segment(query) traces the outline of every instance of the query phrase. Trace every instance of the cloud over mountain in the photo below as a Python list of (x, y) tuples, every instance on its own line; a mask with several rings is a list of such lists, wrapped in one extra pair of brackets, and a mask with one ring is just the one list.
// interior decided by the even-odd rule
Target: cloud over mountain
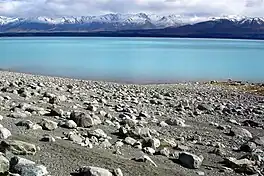
[(136, 13), (140, 12), (160, 14), (168, 14), (170, 13), (182, 15), (214, 16), (227, 15), (236, 15), (259, 16), (264, 16), (264, 0), (191, 0), (0, 0), (0, 15), (7, 16), (75, 16), (96, 15), (110, 13)]

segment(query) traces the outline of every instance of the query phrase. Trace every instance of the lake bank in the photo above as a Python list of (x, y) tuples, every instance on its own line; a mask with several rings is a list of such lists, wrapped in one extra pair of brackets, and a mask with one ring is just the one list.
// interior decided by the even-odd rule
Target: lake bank
[[(238, 176), (242, 174), (231, 164), (221, 164), (226, 158), (231, 157), (238, 159), (246, 155), (242, 146), (245, 142), (254, 140), (254, 137), (261, 137), (264, 133), (262, 116), (264, 112), (263, 105), (263, 96), (248, 93), (231, 86), (214, 83), (189, 83), (150, 85), (143, 85), (123, 84), (43, 76), (0, 71), (0, 113), (3, 117), (1, 124), (12, 133), (5, 141), (20, 140), (36, 146), (37, 150), (31, 150), (20, 156), (45, 166), (50, 175), (56, 176), (77, 174), (80, 167), (85, 166), (93, 166), (107, 169), (112, 173), (119, 167), (125, 176), (144, 175), (162, 175), (166, 176), (177, 175), (185, 175), (196, 176), (198, 171), (208, 175), (223, 175)], [(179, 154), (187, 152), (197, 159), (198, 165), (187, 165), (180, 162)], [(262, 167), (256, 164), (253, 169), (249, 163), (246, 167), (253, 173), (263, 173)], [(148, 156), (151, 160), (136, 160), (142, 156)], [(90, 118), (92, 121), (79, 121), (78, 118)], [(263, 147), (256, 141), (256, 147), (259, 151)], [(261, 153), (254, 153), (255, 150), (249, 153), (262, 157)], [(3, 155), (9, 160), (13, 155)], [(77, 112), (82, 112), (86, 116), (79, 116)], [(234, 152), (234, 146), (240, 149)], [(33, 155), (27, 154), (33, 151)], [(36, 168), (35, 164), (31, 168)], [(189, 169), (193, 167), (197, 169)]]

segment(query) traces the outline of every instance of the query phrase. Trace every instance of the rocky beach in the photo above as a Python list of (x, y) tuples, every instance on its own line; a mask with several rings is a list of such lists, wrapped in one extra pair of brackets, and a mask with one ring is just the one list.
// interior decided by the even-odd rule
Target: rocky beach
[(247, 175), (264, 176), (264, 108), (263, 85), (245, 85), (241, 83), (229, 84), (213, 82), (139, 85), (92, 81), (34, 75), (4, 71), (0, 71), (0, 152), (0, 175), (27, 176), (64, 176), (69, 175), (86, 176), (204, 176), (228, 175), (232, 176)]

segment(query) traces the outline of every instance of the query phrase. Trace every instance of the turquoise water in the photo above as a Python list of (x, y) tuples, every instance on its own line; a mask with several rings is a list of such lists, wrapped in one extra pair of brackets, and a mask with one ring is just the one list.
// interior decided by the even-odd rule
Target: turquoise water
[(228, 79), (226, 78), (254, 81), (264, 81), (264, 41), (242, 40), (193, 39), (144, 38), (58, 38), (49, 38), (45, 37), (41, 38), (29, 38), (0, 38), (0, 68), (50, 75), (85, 78), (91, 79), (120, 80), (162, 80), (179, 80), (186, 79), (191, 80), (204, 79), (208, 80), (213, 79)]

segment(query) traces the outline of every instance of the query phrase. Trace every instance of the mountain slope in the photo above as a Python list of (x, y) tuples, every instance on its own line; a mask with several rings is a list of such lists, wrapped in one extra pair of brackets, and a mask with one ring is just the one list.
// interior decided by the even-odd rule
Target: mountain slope
[(167, 16), (149, 15), (142, 13), (137, 14), (110, 14), (98, 16), (69, 17), (51, 18), (46, 17), (24, 18), (18, 18), (0, 17), (0, 24), (1, 32), (5, 32), (34, 31), (86, 31), (86, 32), (93, 31), (114, 31), (118, 30), (139, 29), (154, 29), (167, 27), (172, 26), (180, 26), (185, 24), (181, 20), (181, 16), (171, 15)]
[[(204, 19), (197, 17), (191, 19), (187, 17), (175, 15), (162, 16), (154, 15), (147, 15), (143, 13), (138, 14), (111, 14), (99, 16), (73, 17), (49, 18), (45, 17), (27, 18), (16, 18), (0, 17), (0, 30), (2, 33), (0, 36), (35, 35), (40, 36), (93, 36), (121, 36), (132, 37), (136, 36), (151, 37), (197, 37), (220, 38), (243, 38), (264, 39), (264, 18), (254, 18), (238, 16), (230, 16), (207, 18)], [(15, 34), (19, 32), (25, 32), (22, 34)]]

